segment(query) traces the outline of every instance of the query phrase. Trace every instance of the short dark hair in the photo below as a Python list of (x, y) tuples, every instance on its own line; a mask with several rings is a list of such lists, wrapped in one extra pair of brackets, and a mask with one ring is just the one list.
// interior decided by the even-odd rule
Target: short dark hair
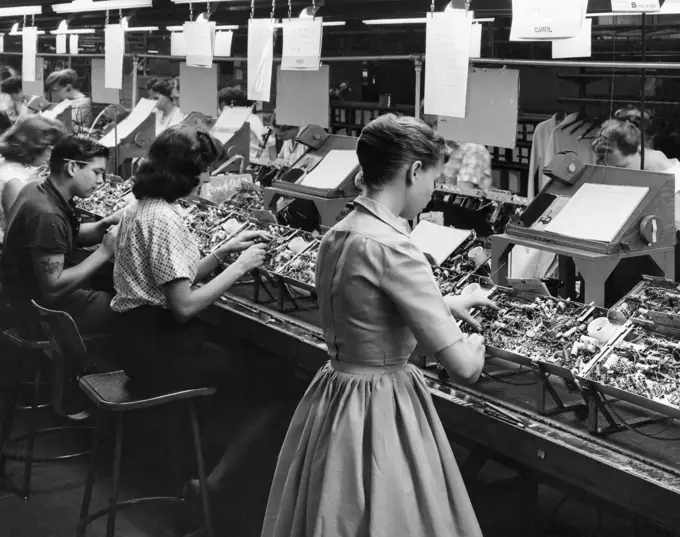
[(147, 90), (155, 92), (165, 96), (171, 99), (173, 90), (175, 85), (174, 81), (170, 79), (154, 78), (147, 85)]
[(0, 83), (0, 91), (7, 94), (12, 95), (16, 94), (22, 91), (23, 87), (22, 78), (18, 76), (12, 76), (5, 79)]
[(47, 77), (46, 84), (49, 91), (57, 87), (61, 88), (66, 86), (71, 85), (73, 89), (79, 89), (80, 87), (79, 78), (77, 72), (72, 69), (65, 69), (53, 72)]
[(61, 174), (64, 168), (64, 164), (69, 161), (73, 161), (90, 162), (96, 158), (103, 158), (108, 159), (109, 155), (109, 149), (92, 138), (81, 134), (72, 134), (67, 136), (55, 145), (52, 151), (50, 161), (50, 172), (53, 174)]
[(63, 124), (57, 120), (38, 115), (22, 117), (0, 137), (0, 155), (7, 160), (27, 166), (32, 165), (39, 156), (49, 147), (54, 146), (66, 136), (66, 130)]
[(207, 171), (209, 167), (223, 156), (223, 145), (203, 129), (184, 124), (180, 124), (168, 128), (159, 135), (150, 147), (148, 157), (142, 163), (136, 173), (132, 190), (137, 199), (152, 198), (159, 198), (171, 203), (190, 194), (199, 183), (201, 174)]
[(17, 76), (17, 74), (16, 70), (11, 67), (7, 65), (1, 65), (0, 68), (0, 81), (4, 80), (13, 76)]
[(244, 107), (250, 105), (245, 92), (237, 88), (231, 87), (224, 87), (218, 93), (218, 101), (219, 105)]
[(357, 155), (363, 174), (363, 181), (368, 190), (377, 190), (390, 181), (399, 169), (416, 161), (421, 161), (424, 169), (429, 168), (447, 160), (450, 152), (443, 137), (437, 133), (424, 122), (413, 117), (386, 114), (375, 119), (363, 128), (357, 144)]

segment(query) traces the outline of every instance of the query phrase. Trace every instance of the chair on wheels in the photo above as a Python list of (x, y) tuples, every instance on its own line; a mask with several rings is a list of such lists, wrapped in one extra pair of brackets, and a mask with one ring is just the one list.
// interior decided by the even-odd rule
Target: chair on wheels
[[(126, 389), (128, 378), (123, 370), (109, 373), (87, 375), (79, 379), (80, 388), (95, 406), (97, 410), (96, 416), (95, 436), (92, 447), (90, 462), (77, 533), (78, 537), (84, 536), (87, 526), (104, 515), (108, 516), (106, 537), (114, 537), (117, 509), (146, 502), (184, 502), (184, 498), (171, 496), (137, 498), (119, 502), (118, 497), (122, 457), (124, 416), (126, 412), (164, 405), (179, 401), (185, 401), (188, 407), (193, 437), (203, 510), (204, 524), (209, 537), (214, 537), (206, 480), (199, 425), (193, 400), (197, 397), (212, 395), (217, 391), (213, 388), (193, 389), (147, 397), (139, 397), (132, 394)], [(107, 507), (90, 514), (90, 504), (96, 471), (98, 450), (103, 430), (105, 413), (115, 413), (115, 437), (112, 484)], [(40, 313), (43, 324), (51, 340), (60, 353), (64, 352), (77, 358), (87, 352), (85, 345), (72, 318), (64, 312), (51, 311), (34, 304)]]

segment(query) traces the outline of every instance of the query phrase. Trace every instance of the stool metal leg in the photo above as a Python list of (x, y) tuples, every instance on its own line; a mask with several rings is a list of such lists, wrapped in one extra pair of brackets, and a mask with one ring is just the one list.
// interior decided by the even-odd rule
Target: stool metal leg
[(202, 500), (205, 526), (209, 537), (214, 537), (215, 535), (213, 527), (207, 485), (199, 426), (193, 401), (189, 400), (188, 404), (197, 462), (199, 483)]
[(87, 526), (92, 493), (97, 466), (98, 452), (101, 439), (104, 422), (103, 417), (101, 413), (97, 413), (94, 435), (92, 442), (90, 458), (86, 483), (81, 509), (79, 525), (76, 532), (77, 537), (83, 537)]
[(24, 473), (23, 494), (25, 499), (29, 498), (31, 491), (31, 479), (35, 441), (36, 421), (37, 413), (39, 402), (41, 375), (41, 363), (38, 361), (35, 368), (34, 377), (32, 409), (30, 410), (28, 437)]
[[(18, 392), (16, 387), (9, 387), (4, 396), (2, 411), (2, 416), (0, 416), (0, 446), (4, 446), (6, 442), (10, 440), (13, 427), (14, 418), (16, 411), (16, 401), (18, 397)], [(3, 452), (0, 449), (0, 481), (5, 479), (6, 458)]]
[(110, 495), (106, 537), (114, 537), (117, 505), (121, 467), (123, 439), (123, 423), (124, 413), (120, 411), (116, 417), (116, 426), (114, 456), (113, 475), (112, 487)]

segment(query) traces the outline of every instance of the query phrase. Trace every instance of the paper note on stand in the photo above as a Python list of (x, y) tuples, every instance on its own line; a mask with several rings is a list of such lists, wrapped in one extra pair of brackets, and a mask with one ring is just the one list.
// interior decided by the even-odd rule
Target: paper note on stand
[(211, 68), (189, 66), (187, 63), (180, 63), (180, 86), (182, 90), (182, 97), (181, 102), (182, 110), (186, 113), (199, 112), (211, 117), (217, 116), (217, 96), (218, 74), (218, 66), (214, 64)]
[(244, 124), (252, 113), (252, 107), (232, 107), (228, 106), (223, 109), (216, 122), (210, 130), (210, 134), (219, 140), (222, 144), (226, 144), (231, 138)]
[(481, 58), (482, 31), (482, 25), (478, 23), (471, 25), (470, 42), (470, 51), (469, 58)]
[(438, 132), (448, 140), (460, 142), (470, 142), (497, 147), (514, 148), (516, 143), (517, 135), (519, 88), (519, 71), (511, 69), (481, 69), (472, 68), (469, 75), (465, 118), (455, 118), (442, 116), (438, 117)]
[(587, 8), (587, 0), (571, 0), (567, 3), (560, 0), (512, 0), (512, 20), (510, 36), (510, 41), (533, 40), (549, 40), (575, 37), (579, 34), (585, 15), (585, 5)]
[(105, 60), (99, 59), (92, 59), (91, 66), (91, 96), (93, 101), (97, 103), (116, 104), (120, 104), (120, 98), (121, 90), (115, 89), (110, 89), (105, 87)]
[(125, 49), (125, 32), (121, 24), (112, 25), (110, 24), (105, 27), (105, 88), (122, 90), (123, 64)]
[(186, 62), (189, 67), (202, 67), (207, 68), (212, 67), (216, 24), (213, 22), (200, 21), (198, 22), (185, 22), (184, 27), (184, 32), (186, 48)]
[(214, 51), (214, 56), (221, 57), (231, 57), (231, 53), (233, 37), (233, 31), (225, 31), (221, 32), (217, 32), (215, 36)]
[(467, 83), (470, 49), (471, 20), (463, 9), (440, 13), (435, 13), (427, 17), (426, 34), (425, 97), (425, 113), (453, 117), (465, 117), (467, 94)]
[(66, 41), (67, 35), (63, 33), (56, 35), (56, 53), (59, 54), (66, 54), (67, 48), (67, 43)]
[(584, 22), (580, 32), (576, 37), (565, 39), (556, 40), (552, 42), (552, 58), (554, 59), (591, 57), (592, 51), (592, 19), (588, 18)]
[(35, 81), (32, 82), (22, 79), (22, 87), (25, 95), (44, 96), (44, 59), (38, 56), (35, 61), (36, 64), (35, 69), (36, 74)]
[(579, 239), (611, 243), (639, 205), (650, 189), (646, 187), (628, 186), (584, 183), (565, 206), (552, 220), (546, 227), (545, 231)]
[(110, 148), (116, 147), (116, 139), (119, 143), (124, 139), (135, 131), (149, 115), (153, 114), (157, 102), (149, 99), (142, 98), (137, 104), (130, 114), (114, 129), (109, 132), (99, 140), (99, 143)]
[(276, 117), (278, 122), (283, 125), (302, 126), (314, 124), (325, 128), (329, 127), (330, 104), (329, 83), (329, 66), (323, 65), (319, 71), (284, 71), (280, 67), (277, 71), (277, 86)]
[(461, 230), (456, 228), (441, 226), (425, 220), (421, 220), (416, 226), (411, 235), (411, 239), (416, 246), (424, 253), (434, 260), (437, 265), (441, 265), (471, 234), (471, 230)]
[(22, 79), (29, 82), (34, 82), (36, 79), (36, 65), (37, 43), (37, 27), (33, 26), (29, 27), (24, 27), (22, 34)]
[(322, 18), (304, 19), (284, 20), (282, 24), (283, 30), (282, 70), (318, 70), (320, 66), (320, 61), (322, 42)]
[(352, 150), (331, 150), (309, 173), (305, 175), (300, 183), (303, 186), (326, 189), (335, 189), (339, 187), (344, 180), (351, 176), (353, 178), (360, 168), (356, 151)]
[(186, 42), (185, 37), (183, 31), (181, 32), (172, 32), (170, 38), (171, 36), (171, 55), (174, 56), (186, 57)]
[(55, 105), (52, 109), (43, 111), (42, 114), (43, 116), (51, 119), (57, 119), (73, 105), (73, 101), (69, 99), (64, 99)]
[(70, 54), (74, 55), (78, 55), (79, 53), (79, 36), (78, 34), (74, 34), (69, 36), (69, 48)]
[(248, 80), (248, 87), (247, 96), (249, 100), (260, 101), (269, 101), (270, 99), (273, 64), (273, 47), (274, 25), (272, 19), (250, 19), (248, 30), (247, 72)]

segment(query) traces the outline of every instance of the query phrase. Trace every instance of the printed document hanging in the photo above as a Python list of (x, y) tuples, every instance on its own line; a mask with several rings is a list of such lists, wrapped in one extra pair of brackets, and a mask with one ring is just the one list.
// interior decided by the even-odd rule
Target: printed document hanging
[(322, 41), (322, 18), (316, 18), (312, 20), (295, 20), (283, 21), (283, 38), (282, 61), (282, 70), (319, 70)]
[(37, 27), (24, 27), (22, 34), (22, 75), (23, 81), (32, 82), (36, 81), (36, 65), (37, 43)]
[(510, 41), (527, 40), (550, 40), (576, 37), (580, 32), (585, 16), (587, 5), (587, 0), (571, 0), (567, 2), (560, 0), (512, 0), (512, 21), (510, 37)]
[(468, 69), (469, 65), (471, 32), (472, 20), (463, 9), (428, 15), (426, 29), (425, 97), (425, 114), (464, 118), (466, 109)]
[(250, 19), (248, 30), (247, 74), (248, 78), (248, 99), (256, 101), (270, 101), (270, 96), (273, 65), (273, 47), (274, 25), (272, 19)]
[(109, 89), (122, 89), (123, 64), (125, 48), (125, 31), (120, 23), (115, 25), (107, 25), (105, 29), (105, 87)]
[(186, 22), (184, 25), (184, 31), (186, 51), (186, 62), (188, 66), (209, 68), (212, 67), (216, 24), (212, 22), (199, 21), (201, 22)]

